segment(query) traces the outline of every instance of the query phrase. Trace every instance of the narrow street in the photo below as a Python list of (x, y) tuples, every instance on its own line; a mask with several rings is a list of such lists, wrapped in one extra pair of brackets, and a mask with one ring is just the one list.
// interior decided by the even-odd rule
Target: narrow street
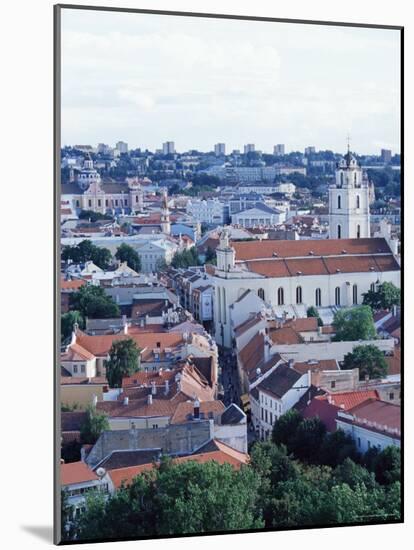
[(241, 393), (237, 371), (236, 355), (234, 350), (228, 350), (223, 348), (219, 348), (219, 364), (221, 368), (221, 381), (224, 391), (224, 402), (226, 406), (232, 403), (236, 403), (240, 407), (240, 399)]

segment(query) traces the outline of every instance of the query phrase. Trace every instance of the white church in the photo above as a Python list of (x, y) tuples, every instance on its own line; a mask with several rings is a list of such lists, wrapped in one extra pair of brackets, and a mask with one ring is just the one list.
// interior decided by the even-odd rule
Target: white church
[(322, 318), (331, 317), (337, 308), (361, 304), (364, 293), (386, 280), (400, 287), (400, 266), (395, 256), (396, 244), (388, 236), (370, 238), (369, 187), (355, 158), (348, 152), (338, 164), (335, 182), (329, 189), (329, 204), (330, 238), (325, 240), (303, 240), (295, 241), (271, 240), (230, 242), (227, 229), (222, 232), (217, 252), (217, 265), (212, 276), (215, 288), (214, 306), (215, 337), (218, 344), (229, 348), (233, 345), (232, 306), (249, 290), (254, 291), (263, 302), (264, 307), (271, 308), (274, 314), (279, 317), (283, 315), (305, 317), (307, 308), (313, 305), (319, 310)]

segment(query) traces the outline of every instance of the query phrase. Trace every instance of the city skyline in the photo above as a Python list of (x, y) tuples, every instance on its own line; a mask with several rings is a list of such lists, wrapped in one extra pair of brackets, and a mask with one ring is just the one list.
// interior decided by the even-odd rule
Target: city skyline
[(399, 31), (374, 29), (196, 18), (67, 10), (62, 19), (62, 145), (79, 143), (94, 144), (101, 142), (113, 144), (122, 138), (132, 148), (156, 150), (167, 140), (174, 141), (178, 151), (194, 150), (212, 151), (215, 143), (225, 142), (227, 153), (253, 142), (257, 149), (271, 153), (275, 144), (284, 143), (287, 151), (302, 150), (311, 144), (320, 150), (345, 151), (346, 136), (351, 133), (351, 148), (361, 154), (378, 154), (382, 148), (400, 152), (400, 54)]

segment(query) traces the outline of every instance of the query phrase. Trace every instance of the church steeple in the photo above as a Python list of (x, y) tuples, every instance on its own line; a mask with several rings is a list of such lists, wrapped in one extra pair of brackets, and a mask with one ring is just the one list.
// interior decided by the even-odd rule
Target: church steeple
[(355, 156), (351, 153), (349, 140), (348, 136), (347, 151), (343, 158), (338, 162), (335, 174), (335, 183), (330, 186), (329, 191), (329, 230), (330, 238), (363, 238), (370, 237), (369, 192), (367, 180), (364, 176), (363, 172), (357, 161)]
[(168, 205), (168, 195), (166, 190), (164, 190), (162, 196), (161, 220), (161, 228), (162, 232), (169, 235), (171, 232), (170, 213)]

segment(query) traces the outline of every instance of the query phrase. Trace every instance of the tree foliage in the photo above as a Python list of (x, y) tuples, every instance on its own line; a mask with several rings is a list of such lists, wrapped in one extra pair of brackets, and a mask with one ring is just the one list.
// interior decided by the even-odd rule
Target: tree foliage
[(96, 212), (89, 210), (81, 210), (78, 216), (79, 220), (88, 220), (93, 223), (102, 220), (111, 221), (114, 219), (108, 214), (104, 214), (97, 212)]
[(141, 259), (139, 255), (134, 248), (129, 245), (123, 242), (117, 249), (115, 256), (120, 262), (126, 262), (129, 267), (135, 271), (140, 272), (142, 268), (141, 263)]
[(61, 340), (63, 341), (68, 338), (71, 334), (73, 330), (74, 325), (77, 324), (81, 330), (85, 325), (84, 319), (82, 315), (79, 311), (73, 310), (68, 312), (61, 315)]
[(314, 306), (310, 306), (307, 310), (307, 317), (313, 317), (317, 318), (318, 326), (323, 326), (323, 322), (319, 315), (318, 311), (317, 310)]
[(195, 266), (200, 265), (200, 263), (197, 252), (194, 246), (189, 249), (186, 249), (180, 252), (176, 252), (171, 261), (171, 266), (175, 268), (187, 268), (191, 266)]
[(101, 537), (109, 538), (120, 537), (120, 526), (124, 537), (128, 537), (190, 534), (259, 528), (264, 526), (257, 503), (259, 499), (260, 478), (253, 469), (244, 467), (237, 471), (228, 464), (219, 464), (213, 461), (202, 464), (191, 461), (179, 464), (173, 464), (169, 461), (158, 468), (137, 477), (130, 486), (121, 489), (106, 502), (100, 495), (88, 499), (87, 512), (82, 516), (78, 526), (80, 540), (87, 540)]
[(401, 294), (400, 289), (395, 286), (392, 282), (385, 282), (380, 284), (376, 290), (370, 290), (364, 294), (363, 303), (364, 304), (371, 307), (375, 311), (383, 309), (387, 310), (391, 309), (395, 305), (400, 305), (401, 299)]
[(337, 310), (334, 316), (333, 324), (335, 328), (335, 341), (349, 341), (368, 340), (376, 338), (376, 332), (371, 307), (364, 305), (353, 308)]
[(109, 430), (109, 424), (107, 416), (104, 414), (98, 413), (93, 406), (89, 406), (86, 411), (87, 413), (86, 418), (82, 425), (80, 429), (81, 437), (81, 442), (84, 444), (93, 444), (96, 442), (103, 431)]
[(347, 353), (344, 357), (342, 368), (345, 369), (350, 369), (359, 368), (359, 376), (361, 380), (364, 380), (367, 375), (371, 379), (384, 378), (388, 372), (388, 366), (384, 356), (383, 352), (373, 345), (361, 345), (355, 347), (352, 352)]
[(123, 377), (130, 376), (135, 372), (140, 371), (140, 351), (133, 339), (127, 338), (113, 343), (109, 353), (109, 358), (105, 363), (107, 379), (110, 387), (114, 388), (121, 387)]
[(74, 263), (84, 263), (88, 261), (92, 261), (96, 265), (102, 269), (108, 269), (111, 263), (112, 259), (111, 253), (108, 249), (94, 245), (90, 240), (83, 240), (78, 245), (72, 246), (64, 246), (61, 255), (61, 259), (65, 261), (71, 260)]
[(84, 285), (77, 291), (70, 295), (69, 302), (72, 309), (78, 311), (85, 318), (114, 318), (120, 316), (120, 309), (110, 296), (106, 295), (104, 289), (100, 287), (92, 285)]

